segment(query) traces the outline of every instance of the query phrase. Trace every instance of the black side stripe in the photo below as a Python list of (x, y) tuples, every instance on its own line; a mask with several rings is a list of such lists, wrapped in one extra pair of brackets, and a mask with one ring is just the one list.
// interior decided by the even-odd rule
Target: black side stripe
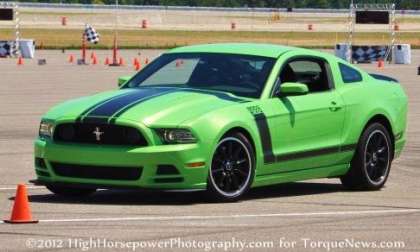
[(335, 153), (351, 151), (355, 150), (357, 144), (349, 144), (340, 146), (336, 146), (318, 149), (291, 153), (278, 155), (274, 155), (272, 145), (271, 136), (266, 116), (262, 111), (253, 114), (258, 129), (264, 157), (264, 164), (269, 164), (288, 161), (299, 159), (331, 154)]
[[(305, 168), (293, 170), (283, 171), (278, 171), (266, 174), (258, 174), (255, 176), (259, 177), (275, 175), (289, 173), (300, 172), (310, 170), (314, 170), (322, 168), (327, 168), (324, 166), (319, 166), (321, 167), (317, 167)], [(332, 166), (339, 165), (343, 164), (341, 163), (334, 163), (336, 164), (332, 164)]]
[(82, 118), (81, 122), (92, 123), (107, 123), (109, 118), (116, 113), (127, 106), (137, 101), (142, 101), (148, 97), (153, 96), (166, 91), (159, 89), (154, 89), (138, 89), (126, 95), (122, 96), (118, 96), (115, 98), (101, 104), (89, 112)]
[(257, 114), (253, 114), (254, 118), (256, 122), (260, 137), (260, 139), (263, 151), (264, 159), (264, 163), (268, 164), (269, 163), (274, 163), (276, 160), (273, 151), (270, 132), (266, 116), (263, 112), (261, 112)]
[(276, 158), (276, 162), (289, 161), (297, 159), (308, 158), (317, 156), (324, 155), (332, 154), (342, 152), (352, 151), (356, 148), (356, 144), (348, 144), (350, 145), (336, 146), (330, 147), (312, 150), (297, 152), (287, 154), (277, 155)]
[(357, 145), (358, 144), (350, 144), (346, 145), (342, 145), (340, 150), (341, 152), (352, 151), (356, 149)]

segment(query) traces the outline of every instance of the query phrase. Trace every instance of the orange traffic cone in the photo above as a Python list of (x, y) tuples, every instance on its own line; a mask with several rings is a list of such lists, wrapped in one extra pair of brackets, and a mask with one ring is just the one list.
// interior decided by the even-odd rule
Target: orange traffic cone
[(121, 56), (119, 60), (119, 65), (124, 66), (125, 64), (124, 60)]
[(4, 220), (5, 223), (17, 224), (32, 223), (36, 223), (39, 221), (37, 220), (33, 220), (31, 214), (28, 198), (27, 193), (26, 186), (23, 184), (19, 184), (17, 187), (16, 195), (10, 220)]
[(75, 55), (71, 54), (70, 53), (68, 61), (69, 63), (73, 63), (74, 61), (74, 56)]
[(384, 68), (384, 60), (383, 59), (379, 59), (378, 62), (377, 67), (380, 69)]
[(95, 65), (98, 63), (97, 58), (95, 55), (92, 60), (92, 64)]
[(140, 61), (136, 58), (134, 58), (133, 61), (133, 66), (136, 66), (139, 62)]
[(138, 60), (135, 65), (135, 70), (138, 71), (141, 69), (141, 64)]
[(91, 58), (92, 59), (96, 57), (96, 56), (95, 52), (92, 52), (90, 56)]
[(19, 56), (17, 64), (19, 67), (19, 65), (23, 65), (24, 63), (23, 58), (20, 56)]
[(108, 57), (106, 57), (105, 61), (105, 65), (109, 65), (110, 63), (110, 61)]
[(148, 64), (149, 63), (149, 59), (147, 57), (145, 60), (145, 64)]
[(181, 66), (181, 62), (182, 61), (178, 60), (176, 62), (176, 67), (180, 67)]

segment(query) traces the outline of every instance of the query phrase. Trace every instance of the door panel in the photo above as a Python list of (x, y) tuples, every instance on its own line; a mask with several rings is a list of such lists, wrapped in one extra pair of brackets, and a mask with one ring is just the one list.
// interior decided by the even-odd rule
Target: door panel
[(266, 167), (258, 175), (281, 173), (282, 172), (329, 166), (341, 161), (336, 159), (337, 155), (339, 151), (344, 118), (344, 108), (342, 99), (335, 90), (322, 92), (312, 93), (299, 96), (291, 96), (280, 98), (272, 98), (268, 99), (262, 103), (261, 108), (265, 114), (272, 141), (272, 152), (274, 155), (274, 162), (266, 162)]

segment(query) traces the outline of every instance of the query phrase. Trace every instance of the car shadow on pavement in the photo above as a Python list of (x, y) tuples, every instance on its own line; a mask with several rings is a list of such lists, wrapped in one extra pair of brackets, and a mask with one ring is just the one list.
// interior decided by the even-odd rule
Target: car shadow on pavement
[[(187, 205), (213, 203), (207, 196), (204, 191), (186, 192), (156, 191), (128, 190), (99, 190), (94, 194), (86, 197), (72, 198), (51, 194), (39, 194), (29, 195), (29, 201), (39, 203), (55, 203), (78, 204), (93, 204), (116, 205)], [(257, 199), (266, 199), (284, 197), (304, 196), (307, 195), (333, 193), (344, 190), (341, 184), (320, 183), (308, 182), (297, 182), (251, 189), (244, 197), (241, 201), (245, 201)], [(13, 200), (14, 196), (9, 199)]]

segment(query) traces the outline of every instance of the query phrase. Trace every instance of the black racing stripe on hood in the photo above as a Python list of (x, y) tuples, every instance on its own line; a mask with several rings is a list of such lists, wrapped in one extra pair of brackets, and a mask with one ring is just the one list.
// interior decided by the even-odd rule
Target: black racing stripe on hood
[(96, 118), (103, 118), (106, 120), (122, 109), (128, 106), (134, 102), (139, 102), (144, 100), (151, 96), (153, 96), (163, 92), (168, 92), (164, 89), (146, 88), (148, 89), (138, 89), (126, 95), (117, 97), (103, 103), (95, 108), (86, 115), (82, 120), (83, 122), (88, 121), (93, 117)]
[(113, 114), (111, 119), (110, 119), (109, 123), (115, 123), (116, 119), (122, 115), (124, 113), (133, 107), (148, 100), (150, 100), (157, 97), (171, 93), (173, 93), (177, 91), (178, 90), (172, 89), (151, 95), (145, 98), (134, 102), (130, 104)]
[(84, 116), (86, 116), (88, 112), (92, 110), (98, 106), (105, 103), (117, 98), (128, 95), (130, 93), (125, 93), (115, 96), (111, 97), (101, 101), (98, 103), (94, 105), (89, 107), (89, 108), (85, 110), (77, 117), (76, 122), (81, 122)]
[[(230, 101), (243, 103), (244, 102), (248, 102), (248, 100), (233, 97), (227, 94), (209, 91), (203, 90), (190, 89), (180, 88), (182, 89), (171, 88), (171, 89), (155, 94), (145, 98), (138, 101), (136, 101), (128, 105), (114, 114), (113, 114), (111, 120), (110, 118), (109, 123), (115, 123), (116, 120), (124, 113), (133, 107), (143, 102), (151, 99), (157, 97), (171, 93), (180, 92), (187, 92), (204, 94), (211, 95), (215, 96), (220, 99)], [(102, 121), (101, 120), (97, 118), (92, 122), (100, 121)]]
[(216, 96), (217, 98), (228, 101), (243, 103), (246, 102), (250, 102), (247, 100), (243, 99), (234, 97), (227, 94), (209, 90), (202, 90), (194, 89), (183, 88), (178, 90), (178, 91), (183, 92), (187, 92), (198, 93)]

